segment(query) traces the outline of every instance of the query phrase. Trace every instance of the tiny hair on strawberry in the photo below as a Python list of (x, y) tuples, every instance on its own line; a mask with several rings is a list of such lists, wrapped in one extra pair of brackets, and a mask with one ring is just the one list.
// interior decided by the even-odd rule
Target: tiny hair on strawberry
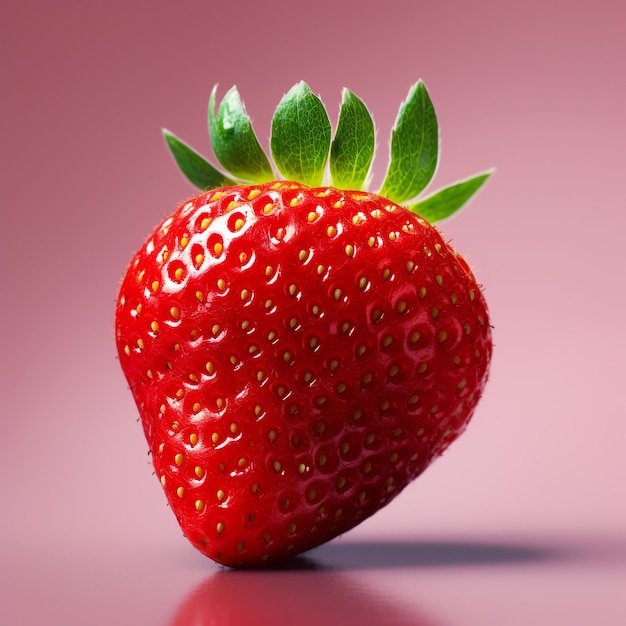
[(464, 432), (485, 389), (492, 353), (492, 333), (484, 294), (468, 265), (433, 226), (465, 205), (491, 176), (491, 169), (427, 194), (439, 157), (439, 125), (429, 94), (421, 79), (411, 87), (391, 131), (389, 164), (379, 191), (368, 191), (375, 146), (375, 126), (366, 105), (354, 93), (344, 88), (334, 134), (325, 106), (303, 81), (297, 84), (281, 99), (272, 118), (269, 157), (260, 144), (235, 86), (217, 102), (217, 86), (209, 93), (208, 130), (217, 168), (167, 129), (163, 137), (183, 175), (200, 190), (158, 226), (132, 259), (120, 287), (115, 316), (116, 343), (121, 366), (138, 410), (157, 478), (187, 540), (213, 561), (234, 568), (266, 567), (320, 545), (350, 530), (393, 500)]

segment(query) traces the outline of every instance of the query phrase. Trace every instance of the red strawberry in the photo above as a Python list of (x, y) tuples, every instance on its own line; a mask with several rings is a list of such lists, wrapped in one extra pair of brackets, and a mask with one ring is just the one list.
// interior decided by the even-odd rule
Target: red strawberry
[[(437, 120), (422, 82), (418, 82), (403, 105), (392, 136), (390, 168), (380, 193), (340, 190), (336, 186), (363, 187), (374, 151), (372, 120), (358, 97), (345, 91), (337, 132), (330, 146), (330, 126), (322, 103), (300, 82), (280, 103), (273, 120), (271, 145), (276, 166), (287, 180), (274, 181), (274, 170), (260, 148), (236, 91), (227, 92), (216, 113), (213, 90), (208, 113), (216, 158), (246, 184), (228, 179), (168, 132), (165, 137), (182, 169), (194, 183), (212, 189), (186, 202), (159, 226), (133, 259), (121, 287), (116, 316), (116, 336), (121, 363), (137, 404), (156, 471), (183, 532), (195, 547), (214, 560), (229, 566), (256, 566), (305, 551), (347, 531), (388, 503), (463, 432), (484, 389), (491, 355), (491, 335), (484, 297), (467, 265), (423, 216), (437, 219), (460, 207), (487, 180), (488, 173), (457, 183), (405, 208), (397, 204), (418, 195), (434, 175), (438, 152)], [(320, 186), (329, 151), (333, 186)]]

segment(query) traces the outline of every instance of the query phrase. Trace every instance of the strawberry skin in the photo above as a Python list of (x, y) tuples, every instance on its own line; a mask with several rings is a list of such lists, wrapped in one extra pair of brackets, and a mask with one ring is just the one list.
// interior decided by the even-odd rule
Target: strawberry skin
[(218, 188), (193, 198), (162, 223), (135, 256), (121, 286), (116, 312), (116, 340), (121, 364), (138, 408), (156, 472), (172, 509), (189, 541), (211, 559), (229, 566), (257, 566), (300, 553), (349, 530), (392, 500), (464, 431), (486, 384), (492, 348), (488, 313), (482, 293), (466, 263), (441, 237), (436, 228), (418, 215), (378, 195), (283, 181)]

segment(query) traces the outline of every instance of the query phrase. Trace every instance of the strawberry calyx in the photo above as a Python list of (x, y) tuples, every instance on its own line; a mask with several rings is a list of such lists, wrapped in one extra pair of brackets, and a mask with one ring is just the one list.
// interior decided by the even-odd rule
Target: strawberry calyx
[[(260, 145), (236, 87), (231, 87), (216, 106), (217, 84), (211, 91), (208, 110), (208, 127), (212, 150), (223, 171), (214, 166), (199, 153), (168, 130), (163, 130), (164, 138), (181, 171), (193, 185), (204, 191), (232, 185), (265, 183), (282, 178), (316, 188), (328, 182), (338, 189), (367, 191), (375, 149), (375, 126), (366, 105), (351, 91), (344, 88), (337, 126), (333, 137), (331, 124), (323, 102), (301, 80), (280, 100), (272, 119), (270, 140), (271, 160)], [(431, 181), (437, 168), (439, 156), (439, 130), (436, 113), (423, 81), (419, 80), (410, 89), (406, 100), (401, 104), (390, 139), (390, 159), (386, 175), (378, 194), (417, 213), (430, 222), (441, 221), (456, 212), (468, 202), (491, 176), (492, 170), (477, 174), (420, 197)]]

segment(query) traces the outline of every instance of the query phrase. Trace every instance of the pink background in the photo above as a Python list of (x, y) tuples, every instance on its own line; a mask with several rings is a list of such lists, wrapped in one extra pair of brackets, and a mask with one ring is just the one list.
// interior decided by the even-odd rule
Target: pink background
[[(542, 624), (626, 624), (626, 546), (625, 269), (622, 250), (624, 230), (626, 9), (620, 0), (394, 1), (373, 4), (324, 0), (303, 4), (284, 1), (200, 2), (35, 0), (11, 3), (2, 10), (1, 265), (3, 269), (0, 447), (2, 506), (0, 521), (0, 623), (14, 625), (183, 624), (264, 624), (279, 609), (273, 624), (343, 623), (440, 625)], [(387, 508), (344, 537), (308, 557), (298, 572), (236, 573), (220, 570), (185, 543), (152, 475), (136, 411), (115, 357), (112, 316), (118, 283), (132, 254), (157, 222), (194, 191), (175, 170), (159, 132), (163, 125), (209, 153), (204, 118), (211, 85), (237, 85), (265, 145), (272, 111), (283, 93), (302, 78), (322, 97), (335, 120), (344, 84), (366, 100), (377, 122), (379, 143), (375, 183), (384, 175), (389, 133), (400, 102), (417, 78), (424, 78), (437, 109), (442, 130), (442, 162), (435, 181), (441, 185), (495, 165), (497, 172), (471, 208), (440, 226), (474, 267), (490, 302), (496, 345), (492, 379), (471, 428), (438, 463)]]

